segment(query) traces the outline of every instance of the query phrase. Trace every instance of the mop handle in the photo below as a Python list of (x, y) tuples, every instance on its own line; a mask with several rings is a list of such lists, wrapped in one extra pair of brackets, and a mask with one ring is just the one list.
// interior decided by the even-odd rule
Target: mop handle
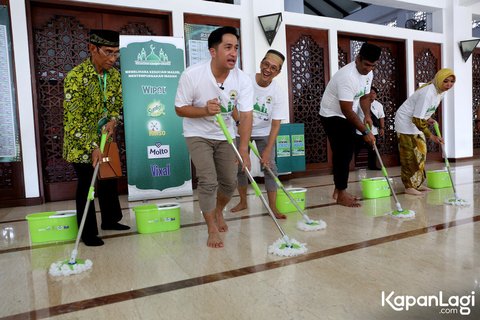
[[(374, 140), (373, 147), (373, 148), (376, 153), (378, 159), (380, 163), (382, 171), (383, 174), (386, 179), (387, 183), (388, 184), (393, 196), (396, 203), (397, 207), (400, 207), (399, 201), (391, 183), (387, 172), (386, 167), (385, 167), (375, 142)], [(370, 129), (368, 124), (366, 124), (367, 129), (371, 130)], [(403, 210), (398, 210), (401, 211)]]
[[(69, 264), (75, 264), (78, 251), (78, 247), (85, 223), (90, 204), (93, 199), (94, 201), (94, 187), (97, 175), (99, 170), (100, 162), (97, 162), (94, 171), (91, 181), (87, 198), (87, 202), (85, 206), (83, 214), (76, 238), (75, 245), (70, 258)], [(106, 133), (102, 133), (101, 140), (100, 149), (102, 153), (106, 142)]]
[[(436, 134), (439, 138), (443, 138), (442, 137), (439, 127), (438, 122), (434, 121), (436, 122), (433, 124)], [(444, 149), (443, 146), (443, 145), (441, 142), (442, 152), (443, 156), (445, 160), (445, 164), (447, 168), (451, 166), (450, 165)]]
[[(280, 187), (283, 191), (288, 197), (293, 205), (295, 206), (297, 210), (303, 217), (307, 222), (307, 223), (311, 223), (311, 219), (305, 214), (291, 194), (286, 189), (279, 179), (273, 172), (270, 167), (266, 166), (264, 166), (264, 167), (276, 183), (278, 187)], [(261, 160), (261, 157), (257, 149), (254, 144), (250, 141), (249, 142), (249, 146), (256, 156)]]
[[(279, 224), (273, 212), (266, 201), (261, 192), (261, 191), (247, 167), (244, 168), (244, 169), (254, 189), (257, 196), (259, 196), (262, 202), (267, 209), (267, 210), (281, 234), (287, 245), (291, 245), (288, 240), (288, 237)], [(232, 147), (240, 163), (243, 168), (244, 164), (242, 158), (233, 141), (227, 128), (222, 116), (220, 114), (216, 114), (216, 118), (228, 142)]]
[[(440, 142), (440, 146), (442, 151), (443, 158), (444, 156), (445, 165), (447, 169), (452, 187), (455, 197), (456, 199), (457, 197), (456, 188), (451, 174), (450, 165), (444, 148), (444, 144)], [(435, 121), (433, 125), (436, 133), (438, 137), (442, 138), (442, 136), (439, 127), (438, 122)]]

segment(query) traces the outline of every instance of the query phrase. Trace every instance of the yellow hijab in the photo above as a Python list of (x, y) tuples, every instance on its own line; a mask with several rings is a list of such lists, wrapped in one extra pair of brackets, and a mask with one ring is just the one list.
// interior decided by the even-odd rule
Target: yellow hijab
[(444, 80), (451, 76), (453, 76), (455, 80), (456, 77), (452, 69), (447, 68), (443, 68), (438, 71), (435, 75), (433, 80), (421, 86), (419, 89), (433, 83), (438, 93), (442, 92), (441, 91), (440, 89)]

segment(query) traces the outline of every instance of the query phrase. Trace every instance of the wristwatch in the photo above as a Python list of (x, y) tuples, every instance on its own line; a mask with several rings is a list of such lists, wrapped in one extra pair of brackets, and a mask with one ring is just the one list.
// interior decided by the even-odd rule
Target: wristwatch
[(362, 132), (362, 135), (366, 136), (367, 135), (371, 132), (368, 128), (366, 129)]

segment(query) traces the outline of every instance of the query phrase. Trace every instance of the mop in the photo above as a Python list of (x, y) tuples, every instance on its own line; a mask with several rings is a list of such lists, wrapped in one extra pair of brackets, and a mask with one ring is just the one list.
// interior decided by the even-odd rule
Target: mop
[[(440, 145), (441, 146), (442, 154), (444, 158), (445, 164), (451, 183), (454, 194), (454, 198), (449, 198), (445, 199), (444, 203), (447, 204), (455, 206), (469, 206), (470, 204), (465, 200), (458, 197), (455, 185), (452, 176), (448, 159), (445, 152), (444, 145), (442, 142)], [(437, 136), (441, 138), (442, 137), (440, 131), (437, 121), (436, 123), (435, 121), (434, 126)]]
[[(304, 231), (315, 231), (325, 229), (327, 225), (323, 220), (313, 220), (309, 218), (307, 214), (303, 212), (303, 211), (300, 207), (297, 202), (293, 197), (290, 192), (288, 192), (277, 176), (273, 172), (270, 167), (264, 166), (269, 174), (275, 181), (278, 187), (282, 189), (283, 191), (288, 197), (290, 201), (295, 207), (302, 216), (304, 220), (298, 221), (297, 226), (298, 229)], [(251, 149), (257, 157), (261, 160), (261, 157), (257, 149), (254, 144), (250, 140), (249, 145)]]
[[(74, 248), (69, 259), (59, 261), (51, 264), (49, 270), (49, 274), (53, 276), (66, 276), (81, 273), (90, 269), (91, 269), (93, 264), (91, 260), (87, 259), (77, 259), (79, 242), (82, 234), (88, 211), (90, 204), (90, 202), (94, 200), (94, 187), (99, 169), (100, 163), (99, 161), (95, 167), (87, 197), (87, 200), (78, 232)], [(101, 138), (101, 142), (100, 149), (103, 152), (106, 140), (106, 134), (104, 133)]]
[[(296, 256), (307, 252), (308, 249), (306, 248), (305, 243), (301, 243), (294, 239), (290, 239), (286, 234), (279, 224), (273, 212), (269, 206), (260, 189), (254, 179), (249, 170), (245, 166), (245, 171), (257, 196), (259, 196), (282, 236), (283, 237), (276, 241), (268, 247), (268, 253), (274, 254), (280, 256)], [(243, 161), (240, 154), (237, 149), (222, 117), (220, 114), (216, 114), (216, 118), (228, 142), (232, 147), (241, 165), (243, 166)]]
[(381, 166), (381, 170), (385, 178), (394, 198), (395, 202), (396, 210), (391, 211), (387, 213), (395, 217), (402, 218), (411, 218), (415, 217), (415, 211), (406, 209), (403, 209), (394, 190), (389, 177), (386, 169), (384, 165), (381, 157), (376, 145), (376, 143), (373, 144), (373, 149), (375, 150), (376, 154)]

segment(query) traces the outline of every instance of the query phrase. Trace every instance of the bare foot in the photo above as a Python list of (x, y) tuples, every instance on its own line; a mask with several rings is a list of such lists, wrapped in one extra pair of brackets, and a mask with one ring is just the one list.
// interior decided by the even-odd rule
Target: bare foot
[(234, 212), (236, 212), (241, 211), (247, 209), (247, 204), (245, 203), (239, 202), (239, 203), (229, 211)]
[(337, 204), (339, 204), (348, 207), (361, 207), (361, 205), (358, 201), (355, 196), (352, 195), (345, 191), (342, 191), (338, 192), (337, 200)]
[(216, 224), (219, 232), (226, 232), (228, 231), (228, 227), (224, 220), (223, 213), (221, 212), (216, 214)]
[(338, 189), (335, 189), (332, 195), (332, 198), (335, 200), (337, 200), (338, 194)]
[(207, 245), (208, 247), (215, 248), (223, 248), (224, 246), (224, 244), (220, 236), (219, 232), (209, 232), (208, 234)]
[(422, 195), (424, 194), (420, 191), (414, 188), (407, 188), (406, 190), (405, 188), (405, 193), (410, 195), (414, 195), (419, 196), (417, 195)]
[(274, 211), (274, 214), (277, 219), (287, 219), (287, 216), (278, 212)]
[(420, 191), (425, 192), (432, 191), (432, 189), (428, 187), (422, 185), (417, 189)]

